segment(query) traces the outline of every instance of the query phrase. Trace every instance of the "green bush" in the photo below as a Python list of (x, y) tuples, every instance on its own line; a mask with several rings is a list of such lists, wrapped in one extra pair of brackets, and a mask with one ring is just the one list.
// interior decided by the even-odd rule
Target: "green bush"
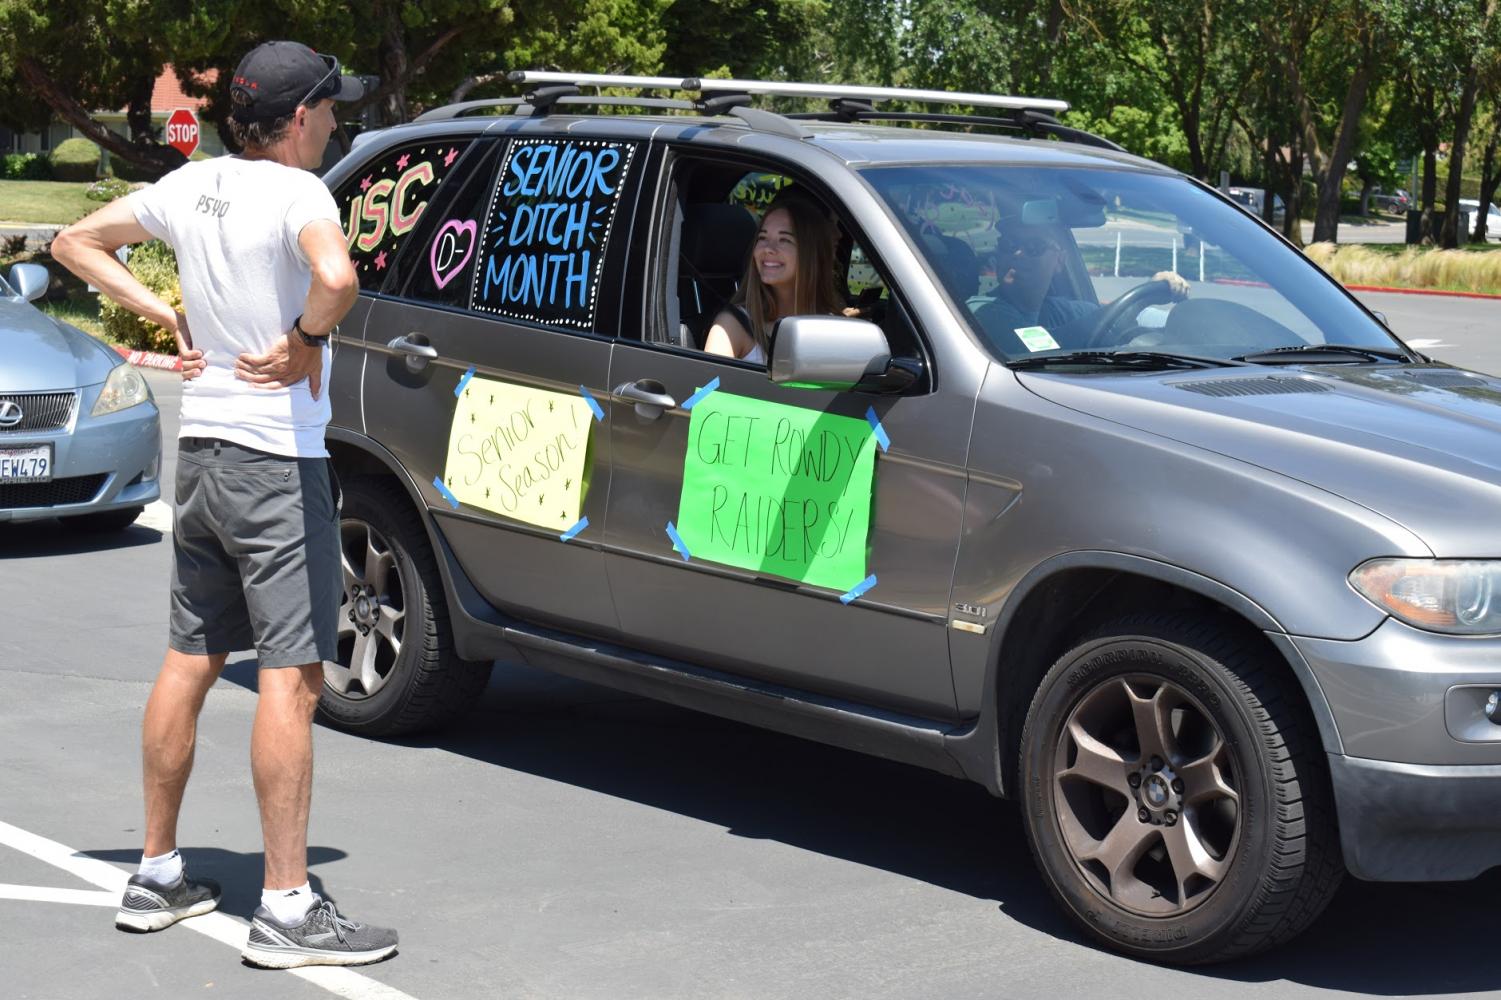
[(0, 166), (0, 177), (9, 180), (52, 180), (52, 173), (49, 162), (44, 155), (35, 153), (11, 153), (3, 156), (3, 166)]
[(86, 189), (85, 196), (92, 200), (103, 202), (109, 202), (125, 195), (131, 190), (132, 185), (127, 181), (112, 177), (107, 177), (96, 181)]
[[(102, 295), (100, 301), (100, 317), (106, 336), (112, 341), (130, 348), (170, 353), (176, 353), (175, 339), (170, 331), (137, 316)], [(170, 247), (159, 241), (151, 241), (135, 248), (127, 263), (129, 270), (146, 286), (175, 309), (182, 309), (182, 300), (175, 256)]]
[(99, 148), (92, 142), (79, 136), (64, 141), (53, 150), (50, 156), (50, 163), (53, 176), (57, 181), (85, 182), (94, 180), (98, 175), (98, 168), (100, 157)]

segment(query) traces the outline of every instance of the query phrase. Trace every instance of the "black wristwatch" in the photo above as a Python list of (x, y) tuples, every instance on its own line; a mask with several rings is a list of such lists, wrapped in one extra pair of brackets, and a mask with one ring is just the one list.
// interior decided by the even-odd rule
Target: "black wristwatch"
[(304, 330), (300, 324), (302, 316), (300, 314), (294, 322), (294, 329), (304, 344), (311, 347), (321, 347), (328, 343), (333, 330), (321, 335), (313, 335)]

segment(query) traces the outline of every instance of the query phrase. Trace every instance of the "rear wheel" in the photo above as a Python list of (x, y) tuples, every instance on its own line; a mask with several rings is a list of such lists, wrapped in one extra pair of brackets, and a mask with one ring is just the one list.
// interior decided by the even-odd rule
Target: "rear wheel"
[(324, 664), (325, 684), (319, 707), (324, 716), (339, 728), (374, 736), (398, 735), (435, 727), (457, 716), (476, 700), (488, 681), (490, 664), (464, 661), (453, 652), (447, 607), (436, 562), (420, 519), (404, 491), (394, 481), (359, 477), (344, 484), (340, 534), (343, 594), (339, 615), (338, 661)]
[(1089, 932), (1115, 949), (1158, 961), (1193, 963), (1220, 961), (1260, 951), (1293, 937), (1319, 915), (1340, 883), (1343, 871), (1321, 751), (1298, 689), (1256, 642), (1233, 635), (1212, 619), (1184, 615), (1124, 618), (1077, 645), (1057, 662), (1040, 684), (1024, 730), (1021, 763), (1027, 831), (1035, 858), (1056, 898)]

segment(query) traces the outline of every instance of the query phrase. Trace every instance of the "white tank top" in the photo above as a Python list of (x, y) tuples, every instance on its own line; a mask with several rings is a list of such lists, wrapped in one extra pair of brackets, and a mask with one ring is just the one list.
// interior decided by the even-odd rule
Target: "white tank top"
[(760, 344), (758, 343), (752, 345), (751, 350), (740, 359), (755, 364), (766, 364), (767, 359), (765, 352)]

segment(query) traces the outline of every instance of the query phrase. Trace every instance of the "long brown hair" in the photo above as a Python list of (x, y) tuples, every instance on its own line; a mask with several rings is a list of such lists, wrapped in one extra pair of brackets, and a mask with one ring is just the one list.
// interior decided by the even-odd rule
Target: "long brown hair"
[[(794, 303), (792, 315), (835, 314), (842, 312), (844, 304), (836, 286), (835, 269), (835, 243), (838, 236), (835, 227), (823, 208), (806, 196), (792, 194), (778, 196), (768, 207), (762, 218), (762, 226), (774, 211), (785, 210), (790, 217), (798, 255), (798, 264), (794, 278)], [(773, 291), (761, 282), (755, 263), (753, 250), (742, 282), (733, 301), (744, 306), (751, 321), (750, 335), (770, 357), (770, 331), (775, 322), (783, 317), (776, 312), (776, 302)]]

